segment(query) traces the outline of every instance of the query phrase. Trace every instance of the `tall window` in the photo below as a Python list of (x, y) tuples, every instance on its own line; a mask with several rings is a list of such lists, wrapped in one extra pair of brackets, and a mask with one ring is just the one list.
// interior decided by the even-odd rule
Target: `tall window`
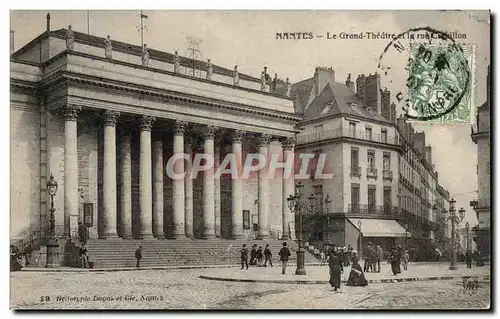
[(351, 167), (357, 167), (359, 164), (359, 152), (358, 148), (351, 147)]
[(391, 208), (392, 204), (392, 199), (391, 192), (392, 194), (391, 188), (390, 186), (386, 186), (384, 187), (383, 198), (384, 206), (384, 210), (386, 213), (390, 213)]
[(384, 153), (383, 156), (383, 170), (390, 170), (390, 153)]
[(359, 192), (359, 189), (360, 187), (358, 183), (355, 183), (351, 184), (351, 202), (352, 212), (359, 212), (360, 190)]
[(314, 206), (315, 204), (313, 213), (319, 212), (320, 213), (327, 213), (323, 211), (323, 185), (315, 185), (313, 186), (314, 190), (315, 200)]
[(352, 137), (356, 137), (356, 123), (352, 122), (349, 122), (349, 136)]
[(320, 125), (315, 126), (315, 130), (316, 138), (319, 140), (321, 140), (322, 136), (323, 129), (323, 125), (322, 124)]
[(372, 140), (372, 128), (370, 127), (366, 127), (365, 130), (365, 139), (370, 140)]
[(368, 185), (368, 213), (370, 213), (375, 212), (376, 197), (376, 186), (374, 185)]
[(368, 150), (367, 156), (367, 160), (368, 166), (369, 171), (373, 171), (375, 168), (375, 152), (372, 150)]
[(382, 129), (381, 132), (381, 142), (383, 143), (387, 143), (387, 131), (386, 129)]

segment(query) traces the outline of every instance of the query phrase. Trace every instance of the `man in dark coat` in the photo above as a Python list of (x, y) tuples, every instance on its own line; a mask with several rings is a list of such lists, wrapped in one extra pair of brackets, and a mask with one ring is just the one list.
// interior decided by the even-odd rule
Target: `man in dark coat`
[(246, 248), (246, 244), (243, 244), (241, 251), (240, 250), (241, 256), (241, 270), (243, 270), (245, 265), (246, 265), (246, 269), (248, 270), (248, 249)]
[(78, 222), (78, 232), (80, 243), (86, 243), (87, 239), (87, 229), (83, 224), (82, 222)]
[(272, 258), (272, 253), (270, 249), (269, 244), (267, 244), (264, 251), (264, 258), (265, 256), (264, 266), (267, 267), (267, 263), (268, 261), (271, 267), (273, 266), (272, 263), (271, 256)]
[(376, 266), (378, 267), (375, 267), (377, 272), (380, 272), (380, 265), (381, 259), (382, 261), (384, 257), (384, 253), (382, 247), (381, 248), (380, 244), (377, 244), (375, 257), (376, 261)]
[(400, 265), (401, 263), (401, 255), (399, 254), (397, 249), (393, 248), (391, 251), (390, 255), (390, 259), (392, 271), (394, 275), (401, 273)]
[(343, 272), (342, 257), (342, 253), (339, 251), (335, 251), (331, 256), (329, 260), (330, 275), (330, 279), (329, 281), (330, 285), (334, 288), (334, 292), (340, 289), (341, 279), (341, 275)]
[(135, 253), (135, 257), (137, 261), (136, 266), (138, 269), (140, 266), (140, 261), (142, 258), (142, 246), (139, 246)]
[(79, 253), (81, 260), (81, 264), (82, 268), (89, 268), (88, 256), (88, 252), (86, 246), (85, 248), (85, 243), (84, 241), (79, 249)]
[(262, 267), (263, 265), (263, 251), (261, 246), (259, 246), (259, 248), (256, 253), (257, 265), (258, 267)]
[(364, 259), (364, 263), (363, 270), (364, 272), (368, 272), (371, 265), (371, 254), (372, 256), (371, 247), (371, 243), (368, 243), (367, 247), (366, 247), (363, 255)]
[(255, 265), (256, 263), (257, 248), (256, 250), (257, 245), (255, 244), (251, 246), (253, 247), (252, 248), (250, 254), (250, 265)]
[(285, 274), (286, 272), (286, 268), (289, 257), (291, 255), (289, 249), (287, 248), (287, 244), (288, 243), (284, 242), (282, 247), (279, 252), (280, 260), (282, 263), (282, 274)]

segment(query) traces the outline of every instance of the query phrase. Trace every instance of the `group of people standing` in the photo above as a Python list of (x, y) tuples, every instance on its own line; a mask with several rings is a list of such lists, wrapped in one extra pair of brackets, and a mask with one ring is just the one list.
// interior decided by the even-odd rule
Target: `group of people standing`
[(384, 252), (380, 244), (374, 245), (373, 246), (371, 242), (369, 242), (364, 252), (364, 264), (363, 268), (364, 272), (380, 272), (380, 262), (384, 260)]
[[(330, 269), (330, 278), (329, 282), (332, 287), (336, 291), (340, 290), (341, 279), (344, 269), (344, 267), (349, 266), (345, 264), (351, 264), (351, 269), (348, 280), (346, 284), (348, 286), (367, 286), (368, 284), (363, 271), (359, 263), (359, 259), (356, 252), (351, 247), (350, 251), (349, 248), (345, 250), (341, 248), (333, 248), (329, 250), (328, 264)], [(346, 254), (351, 256), (346, 263), (345, 258)]]
[(394, 275), (401, 273), (401, 265), (403, 265), (403, 268), (406, 272), (408, 269), (409, 258), (409, 254), (408, 250), (403, 250), (399, 244), (397, 247), (391, 249), (389, 257), (389, 261), (391, 265), (391, 269)]
[[(257, 244), (252, 245), (252, 248), (250, 252), (250, 262), (248, 262), (248, 255), (249, 253), (245, 243), (243, 246), (240, 252), (241, 254), (241, 269), (248, 269), (248, 266), (267, 267), (268, 262), (271, 267), (273, 266), (272, 261), (272, 253), (269, 244), (266, 245), (263, 251), (262, 246), (258, 246)], [(286, 243), (283, 244), (286, 246)]]

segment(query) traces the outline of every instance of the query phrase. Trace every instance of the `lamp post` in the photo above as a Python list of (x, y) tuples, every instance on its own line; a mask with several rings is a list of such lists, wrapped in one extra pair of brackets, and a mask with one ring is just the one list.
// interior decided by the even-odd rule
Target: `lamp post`
[(51, 174), (46, 186), (47, 186), (47, 191), (51, 199), (50, 210), (50, 237), (48, 242), (46, 245), (47, 250), (46, 255), (46, 268), (55, 268), (59, 267), (59, 254), (58, 250), (59, 246), (58, 241), (55, 236), (55, 218), (54, 197), (57, 191), (58, 185), (54, 178), (52, 174)]
[(468, 252), (470, 248), (469, 243), (469, 223), (467, 222), (465, 223), (466, 233), (466, 249)]
[(362, 223), (361, 219), (359, 219), (357, 225), (358, 223), (359, 234), (360, 232), (359, 239), (358, 250), (358, 254), (360, 262), (361, 262), (363, 256), (362, 241), (362, 231), (361, 226), (362, 228)]
[[(332, 201), (328, 193), (327, 196), (325, 200), (324, 201), (326, 210), (327, 218), (326, 217), (327, 224), (325, 228), (326, 229), (330, 223), (331, 222), (330, 217), (329, 215), (332, 202)], [(324, 242), (325, 232), (323, 232), (323, 249), (324, 247)], [(328, 235), (328, 239), (330, 237), (329, 233)]]
[[(298, 182), (295, 188), (295, 195), (290, 195), (287, 199), (290, 211), (293, 213), (297, 212), (299, 215), (299, 234), (297, 256), (297, 266), (295, 274), (298, 275), (306, 275), (304, 255), (305, 254), (305, 250), (303, 246), (303, 236), (302, 213), (302, 198), (304, 185), (300, 182)], [(315, 198), (313, 193), (308, 198), (310, 202), (309, 206), (307, 208), (311, 213), (314, 208), (314, 202)]]
[[(453, 198), (449, 201), (450, 205), (449, 211), (450, 215), (446, 218), (446, 221), (450, 220), (451, 222), (451, 251), (452, 255), (451, 257), (449, 269), (452, 270), (457, 270), (456, 261), (456, 245), (455, 241), (456, 237), (455, 230), (455, 223), (458, 223), (463, 220), (463, 219), (465, 215), (465, 211), (462, 206), (459, 211), (458, 210), (459, 214), (457, 217), (455, 207), (456, 200)], [(444, 214), (447, 211), (443, 210)]]
[(404, 251), (406, 251), (408, 246), (407, 243), (408, 233), (409, 225), (409, 221), (408, 219), (404, 225), (405, 227), (405, 234), (404, 247)]

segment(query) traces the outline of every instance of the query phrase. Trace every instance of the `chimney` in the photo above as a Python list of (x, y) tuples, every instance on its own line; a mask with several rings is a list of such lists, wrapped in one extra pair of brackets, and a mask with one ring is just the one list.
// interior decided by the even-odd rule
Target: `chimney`
[(272, 91), (275, 91), (277, 86), (277, 82), (278, 78), (277, 77), (277, 73), (275, 73), (275, 76), (272, 82)]
[(396, 106), (394, 102), (392, 102), (390, 106), (391, 117), (390, 120), (391, 122), (396, 123), (397, 114), (396, 113)]
[(356, 93), (359, 99), (364, 103), (365, 103), (365, 83), (366, 79), (364, 74), (360, 74), (362, 75), (358, 75), (358, 77), (356, 80)]
[(419, 151), (421, 155), (425, 158), (425, 133), (423, 132), (416, 132), (414, 135), (414, 144), (415, 148)]
[(46, 31), (49, 32), (50, 32), (50, 13), (47, 13), (46, 20)]
[(365, 101), (366, 105), (371, 107), (376, 113), (381, 114), (381, 102), (380, 75), (376, 73), (372, 75), (371, 74), (366, 78), (365, 85)]
[(349, 72), (347, 79), (345, 83), (348, 88), (354, 93), (355, 93), (355, 89), (354, 84), (351, 80), (351, 75)]
[(333, 84), (335, 81), (335, 74), (333, 69), (332, 68), (320, 67), (316, 67), (315, 72), (314, 78), (315, 80), (315, 84), (316, 96), (319, 96), (324, 88), (328, 83)]
[(425, 147), (425, 157), (428, 163), (432, 166), (433, 166), (432, 161), (432, 147), (430, 145)]
[(13, 54), (15, 50), (14, 41), (14, 37), (15, 33), (14, 30), (11, 30), (10, 33), (10, 55), (12, 55)]
[(381, 115), (390, 121), (391, 119), (391, 110), (390, 97), (391, 93), (385, 87), (384, 91), (381, 91)]

